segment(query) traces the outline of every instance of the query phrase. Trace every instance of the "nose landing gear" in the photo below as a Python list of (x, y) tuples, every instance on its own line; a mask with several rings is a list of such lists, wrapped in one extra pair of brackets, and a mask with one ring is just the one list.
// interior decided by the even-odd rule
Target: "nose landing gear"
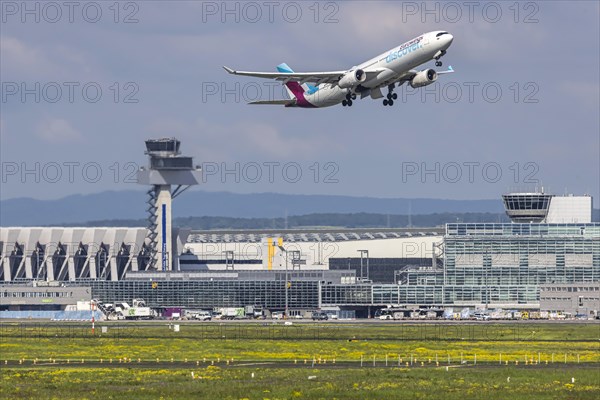
[(440, 58), (446, 54), (446, 51), (444, 50), (440, 51), (442, 52), (438, 52), (439, 55), (433, 58), (436, 60), (435, 66), (440, 67), (442, 66), (442, 61), (441, 63)]

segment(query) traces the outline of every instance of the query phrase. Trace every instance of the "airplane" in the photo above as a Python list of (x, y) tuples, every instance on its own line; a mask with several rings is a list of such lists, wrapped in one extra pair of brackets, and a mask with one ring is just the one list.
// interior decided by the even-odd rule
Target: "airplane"
[(383, 98), (382, 88), (387, 88), (388, 92), (383, 101), (383, 106), (392, 106), (397, 97), (393, 90), (406, 82), (415, 89), (435, 83), (439, 75), (455, 72), (450, 65), (446, 71), (436, 71), (432, 69), (417, 70), (413, 69), (432, 60), (436, 61), (435, 66), (442, 67), (441, 57), (445, 55), (453, 40), (453, 36), (446, 31), (432, 31), (421, 35), (403, 44), (348, 70), (337, 71), (296, 73), (285, 62), (277, 66), (277, 72), (261, 72), (237, 71), (226, 66), (222, 67), (230, 74), (278, 80), (283, 82), (291, 99), (253, 101), (248, 104), (273, 105), (282, 105), (286, 107), (317, 108), (333, 106), (339, 104), (350, 107), (359, 94), (361, 99), (368, 97), (375, 99)]

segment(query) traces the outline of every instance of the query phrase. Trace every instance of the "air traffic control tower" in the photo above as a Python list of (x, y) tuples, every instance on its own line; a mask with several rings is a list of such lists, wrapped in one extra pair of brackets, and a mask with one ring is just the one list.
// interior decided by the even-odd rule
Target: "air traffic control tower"
[[(193, 185), (199, 184), (202, 178), (200, 167), (193, 167), (193, 157), (180, 156), (180, 141), (174, 138), (146, 139), (146, 153), (149, 157), (149, 166), (140, 168), (137, 175), (138, 184), (153, 185), (148, 191), (147, 209), (148, 213), (148, 234), (146, 242), (149, 258), (149, 262), (146, 269), (151, 270), (168, 271), (173, 270), (174, 261), (171, 218), (172, 200)], [(172, 191), (172, 185), (176, 187)]]

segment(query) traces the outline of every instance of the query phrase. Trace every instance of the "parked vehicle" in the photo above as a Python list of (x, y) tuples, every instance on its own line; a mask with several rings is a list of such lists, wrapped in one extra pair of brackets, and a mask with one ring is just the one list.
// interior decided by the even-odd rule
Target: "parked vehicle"
[(284, 313), (282, 312), (272, 312), (271, 314), (271, 318), (279, 320), (284, 318)]
[(156, 315), (155, 311), (148, 307), (143, 299), (133, 299), (133, 306), (131, 306), (125, 302), (121, 302), (113, 304), (108, 303), (104, 304), (97, 300), (92, 300), (96, 307), (104, 313), (108, 320), (142, 319), (151, 319), (157, 316)]
[(312, 319), (313, 321), (320, 320), (328, 320), (329, 318), (326, 312), (313, 312), (312, 315)]
[(253, 306), (249, 305), (251, 306), (245, 306), (245, 317), (251, 319), (260, 319), (264, 318), (264, 313), (262, 307), (258, 306)]
[(242, 319), (246, 317), (246, 313), (245, 308), (241, 307), (228, 307), (224, 308), (220, 308), (221, 319)]
[(212, 314), (210, 311), (200, 310), (190, 310), (186, 312), (186, 316), (190, 319), (198, 320), (203, 321), (210, 321), (212, 318)]

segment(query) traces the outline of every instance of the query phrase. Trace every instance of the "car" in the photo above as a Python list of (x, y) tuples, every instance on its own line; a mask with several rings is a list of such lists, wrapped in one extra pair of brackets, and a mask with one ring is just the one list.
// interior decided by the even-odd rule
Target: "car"
[(312, 319), (313, 321), (318, 320), (328, 320), (329, 318), (326, 312), (313, 312), (312, 315)]
[(385, 315), (380, 315), (379, 318), (381, 320), (391, 320), (393, 319), (391, 315), (387, 314), (383, 314)]
[(284, 318), (284, 314), (281, 312), (274, 312), (271, 314), (271, 318), (274, 319), (282, 319)]
[(192, 317), (195, 319), (203, 321), (210, 321), (212, 318), (212, 313), (208, 311), (202, 311), (192, 314)]

